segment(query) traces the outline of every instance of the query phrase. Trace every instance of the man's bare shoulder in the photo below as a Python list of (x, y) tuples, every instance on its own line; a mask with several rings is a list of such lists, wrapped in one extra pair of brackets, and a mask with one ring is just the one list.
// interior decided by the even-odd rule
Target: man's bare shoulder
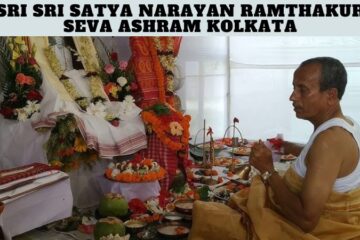
[(339, 151), (338, 147), (341, 146), (346, 146), (350, 143), (354, 143), (355, 139), (353, 138), (352, 134), (343, 128), (341, 127), (335, 126), (330, 128), (329, 128), (318, 134), (314, 141), (314, 144), (325, 144), (327, 145), (322, 147), (336, 147)]
[(342, 161), (351, 150), (352, 152), (356, 143), (355, 140), (350, 133), (343, 128), (335, 126), (321, 132), (315, 139), (311, 147), (309, 152), (309, 156), (313, 159), (312, 161), (320, 162), (324, 163), (330, 160), (333, 162), (336, 161), (342, 162)]

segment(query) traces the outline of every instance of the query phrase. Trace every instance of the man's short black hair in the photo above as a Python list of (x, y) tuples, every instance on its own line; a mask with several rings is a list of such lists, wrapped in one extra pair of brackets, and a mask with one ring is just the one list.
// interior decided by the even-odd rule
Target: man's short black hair
[(339, 100), (341, 100), (344, 93), (347, 82), (347, 73), (345, 68), (343, 64), (337, 59), (330, 57), (315, 57), (317, 58), (312, 58), (305, 61), (301, 63), (299, 67), (302, 67), (309, 64), (320, 64), (321, 66), (320, 92), (332, 88), (336, 88), (338, 93)]

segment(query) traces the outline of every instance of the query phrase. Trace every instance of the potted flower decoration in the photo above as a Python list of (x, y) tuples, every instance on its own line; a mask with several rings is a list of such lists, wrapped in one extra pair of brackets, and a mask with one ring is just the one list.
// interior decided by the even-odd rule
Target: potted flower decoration
[(0, 105), (0, 112), (6, 119), (16, 119), (22, 121), (24, 121), (40, 110), (40, 106), (39, 104), (43, 98), (39, 90), (42, 83), (41, 73), (38, 65), (34, 57), (36, 50), (34, 46), (30, 47), (27, 41), (27, 38), (19, 37), (8, 37), (5, 46), (0, 49), (2, 66), (5, 71), (5, 81), (3, 81), (2, 87), (4, 98)]
[(132, 95), (138, 88), (137, 84), (134, 81), (133, 73), (127, 68), (128, 64), (127, 61), (118, 61), (118, 55), (115, 51), (108, 54), (110, 62), (104, 65), (100, 74), (104, 85), (104, 89), (110, 100), (115, 101), (123, 101), (127, 95)]

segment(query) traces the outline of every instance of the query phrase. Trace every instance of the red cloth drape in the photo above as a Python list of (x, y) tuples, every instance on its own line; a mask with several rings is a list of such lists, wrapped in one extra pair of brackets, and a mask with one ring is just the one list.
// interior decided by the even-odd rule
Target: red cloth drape
[[(130, 37), (130, 46), (132, 53), (130, 61), (130, 65), (134, 70), (137, 81), (141, 91), (141, 96), (142, 98), (139, 104), (141, 108), (145, 108), (150, 106), (159, 101), (159, 91), (156, 73), (155, 73), (154, 69), (154, 65), (150, 51), (150, 41), (153, 41), (151, 37)], [(174, 41), (174, 53), (177, 57), (180, 48), (182, 37), (171, 37)], [(167, 102), (170, 103), (173, 101), (171, 96), (167, 96)], [(160, 41), (165, 41), (165, 37), (160, 37)]]
[[(132, 53), (130, 61), (131, 66), (134, 70), (136, 79), (140, 89), (142, 98), (139, 104), (142, 109), (151, 106), (159, 101), (159, 88), (156, 74), (154, 70), (154, 65), (150, 50), (149, 44), (152, 44), (153, 39), (150, 37), (130, 37), (130, 46)], [(169, 149), (154, 133), (148, 136), (148, 148), (143, 153), (146, 157), (151, 158), (158, 162), (167, 172), (167, 178), (163, 179), (160, 183), (163, 190), (168, 190), (176, 173), (179, 161), (183, 166), (187, 161), (187, 155), (180, 158), (179, 157), (177, 152)], [(174, 52), (176, 56), (179, 51), (181, 43), (181, 37), (174, 37)], [(172, 96), (169, 96), (165, 101), (170, 102)], [(161, 41), (167, 37), (161, 37), (160, 40)]]

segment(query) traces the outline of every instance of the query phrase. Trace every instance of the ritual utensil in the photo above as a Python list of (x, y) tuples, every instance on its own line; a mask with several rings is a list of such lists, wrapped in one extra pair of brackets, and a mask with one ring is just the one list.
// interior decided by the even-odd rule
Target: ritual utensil
[(203, 143), (202, 141), (203, 149), (203, 165), (207, 164), (206, 163), (206, 156), (205, 151), (206, 153), (205, 148), (205, 133), (206, 135), (205, 131), (206, 127), (206, 122), (204, 118), (203, 129)]
[[(204, 128), (199, 129), (196, 134), (195, 137), (194, 143), (190, 145), (192, 145), (190, 149), (190, 153), (194, 158), (196, 160), (201, 161), (201, 165), (204, 166), (206, 165), (208, 157), (209, 152), (205, 143), (206, 141), (206, 131), (205, 133), (206, 126), (206, 122), (204, 118), (203, 127)], [(198, 135), (202, 132), (203, 132), (203, 139), (202, 143), (198, 145), (197, 143), (197, 139)]]
[[(212, 169), (213, 164), (214, 166), (215, 158), (215, 154), (214, 141), (212, 136), (213, 132), (211, 127), (209, 127), (207, 134), (208, 135), (210, 135), (210, 139), (209, 156), (208, 161), (206, 166), (205, 167)], [(211, 173), (211, 177), (212, 179), (212, 175)]]
[(245, 142), (241, 132), (236, 126), (236, 123), (240, 123), (239, 122), (238, 118), (234, 117), (233, 122), (233, 124), (228, 127), (225, 131), (223, 138), (223, 142), (225, 139), (226, 135), (228, 131), (232, 129), (233, 130), (232, 135), (232, 143), (231, 148), (232, 148), (231, 152), (232, 162), (229, 168), (229, 171), (234, 172), (235, 168), (234, 150), (234, 148), (238, 146), (239, 144), (238, 138), (235, 137), (236, 130), (239, 133), (241, 140), (240, 144), (244, 144), (244, 142)]

